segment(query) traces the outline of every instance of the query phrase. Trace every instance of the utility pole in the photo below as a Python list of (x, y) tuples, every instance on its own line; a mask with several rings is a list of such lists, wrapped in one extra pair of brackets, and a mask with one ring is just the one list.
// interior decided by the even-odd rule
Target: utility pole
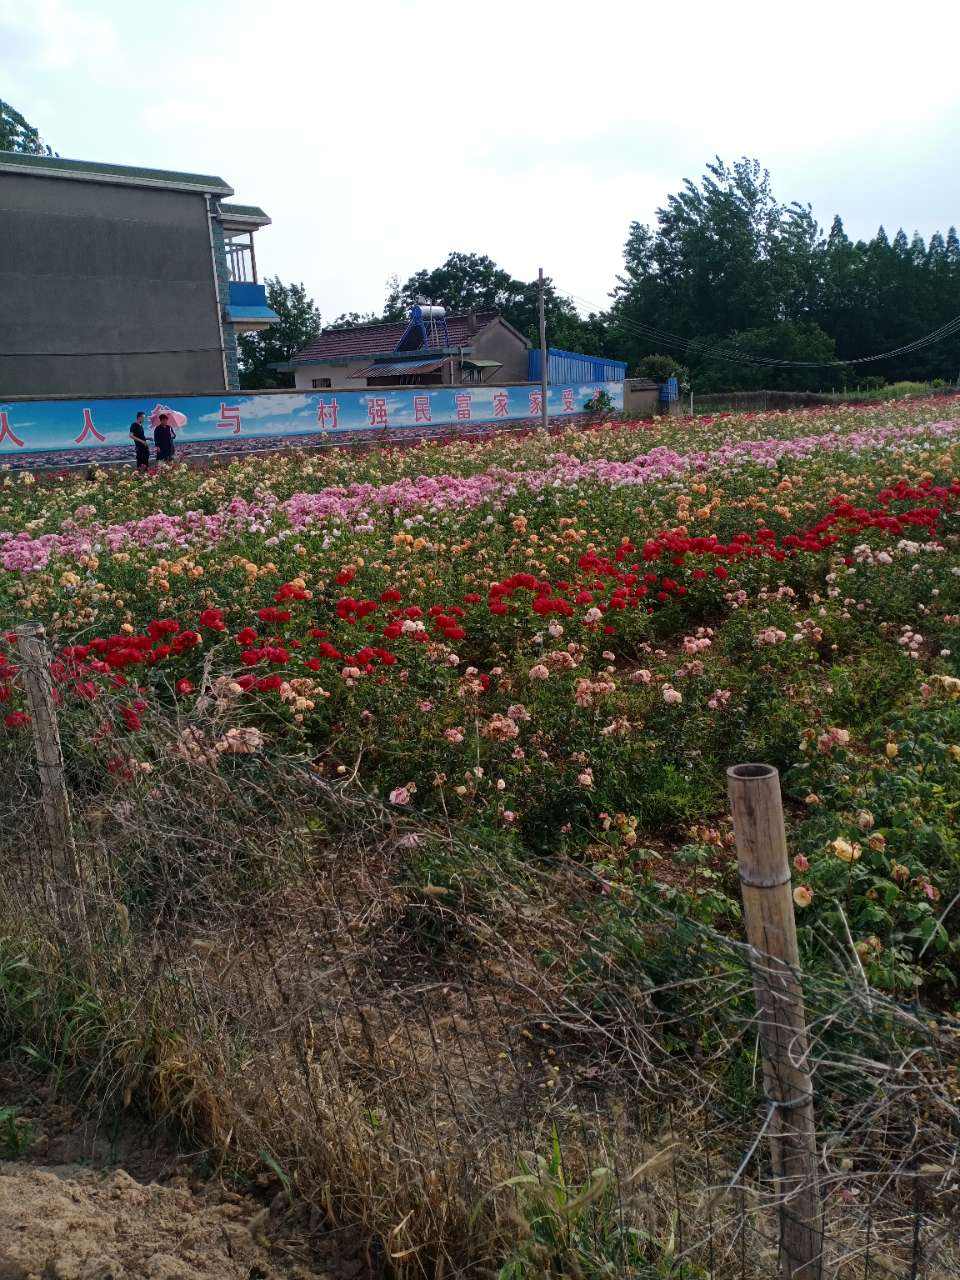
[(544, 282), (544, 274), (541, 266), (538, 273), (539, 291), (539, 317), (541, 392), (541, 416), (543, 429), (547, 430), (549, 421), (548, 404), (548, 356), (546, 340)]

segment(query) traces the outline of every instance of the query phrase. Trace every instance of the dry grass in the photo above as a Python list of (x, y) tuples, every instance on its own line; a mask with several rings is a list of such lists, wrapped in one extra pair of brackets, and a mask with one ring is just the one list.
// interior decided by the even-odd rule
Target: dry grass
[[(617, 903), (574, 864), (525, 865), (505, 850), (476, 848), (454, 832), (413, 828), (350, 784), (331, 788), (304, 761), (235, 757), (213, 767), (174, 762), (168, 750), (184, 726), (171, 723), (155, 752), (172, 763), (145, 778), (104, 780), (81, 748), (67, 754), (78, 845), (86, 886), (88, 941), (69, 935), (58, 920), (30, 761), (8, 768), (0, 797), (0, 997), (7, 1050), (28, 1052), (103, 1112), (137, 1106), (170, 1125), (236, 1177), (270, 1166), (326, 1230), (364, 1239), (371, 1271), (407, 1276), (493, 1275), (510, 1258), (515, 1278), (555, 1274), (768, 1277), (776, 1268), (776, 1191), (766, 1169), (749, 969), (743, 948), (645, 903)], [(960, 1275), (956, 1250), (958, 1046), (957, 1028), (896, 1009), (837, 974), (808, 993), (817, 1064), (825, 1224), (838, 1277), (895, 1274)]]

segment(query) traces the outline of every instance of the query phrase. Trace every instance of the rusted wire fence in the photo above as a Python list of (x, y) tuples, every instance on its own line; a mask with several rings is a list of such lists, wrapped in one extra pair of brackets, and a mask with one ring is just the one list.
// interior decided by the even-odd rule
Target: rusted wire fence
[[(722, 931), (699, 922), (696, 908), (667, 910), (655, 879), (615, 892), (586, 867), (563, 857), (532, 863), (460, 830), (414, 821), (361, 790), (355, 778), (331, 785), (304, 758), (284, 757), (228, 731), (213, 700), (186, 718), (156, 716), (134, 741), (103, 732), (104, 708), (74, 710), (60, 722), (78, 873), (74, 902), (64, 902), (62, 868), (51, 845), (38, 772), (30, 752), (4, 746), (0, 779), (0, 1025), (5, 1053), (28, 1058), (104, 1115), (135, 1107), (175, 1128), (184, 1147), (237, 1174), (272, 1169), (282, 1181), (286, 1216), (298, 1214), (317, 1239), (364, 1240), (370, 1275), (585, 1276), (766, 1277), (782, 1274), (781, 1238), (796, 1190), (775, 1179), (769, 1141), (776, 1110), (763, 1069), (754, 982), (765, 961), (746, 945), (735, 919)], [(893, 1001), (868, 988), (839, 944), (835, 964), (803, 975), (816, 1131), (819, 1256), (813, 1274), (825, 1277), (960, 1277), (960, 1027), (943, 1015)]]

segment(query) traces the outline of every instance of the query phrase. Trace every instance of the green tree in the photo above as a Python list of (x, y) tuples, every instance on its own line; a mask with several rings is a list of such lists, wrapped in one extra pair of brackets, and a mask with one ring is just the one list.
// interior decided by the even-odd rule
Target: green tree
[(744, 158), (729, 166), (717, 157), (697, 184), (690, 180), (657, 211), (657, 229), (633, 222), (625, 248), (625, 271), (615, 288), (609, 321), (612, 336), (631, 364), (671, 344), (681, 358), (683, 343), (710, 333), (722, 335), (767, 326), (785, 318), (790, 308), (807, 308), (815, 291), (815, 275), (810, 259), (820, 234), (808, 206), (780, 204), (774, 197), (769, 173), (757, 161)]
[(660, 354), (653, 354), (642, 359), (636, 367), (637, 376), (644, 377), (661, 384), (671, 377), (676, 377), (680, 383), (687, 383), (689, 379), (689, 370), (672, 356)]
[(268, 304), (281, 318), (268, 329), (238, 336), (241, 369), (240, 380), (243, 389), (269, 389), (294, 386), (293, 374), (279, 371), (271, 366), (288, 362), (297, 352), (321, 333), (321, 316), (312, 299), (308, 298), (303, 283), (285, 285), (276, 277), (266, 281)]
[(443, 264), (431, 270), (423, 269), (413, 274), (402, 286), (397, 285), (388, 296), (384, 315), (401, 318), (407, 315), (411, 307), (421, 301), (441, 305), (454, 313), (489, 310), (504, 311), (516, 298), (523, 286), (484, 254), (452, 252)]
[[(808, 390), (831, 389), (841, 376), (835, 367), (829, 367), (836, 359), (835, 341), (815, 323), (784, 320), (764, 327), (735, 333), (718, 342), (691, 344), (691, 378), (697, 390), (728, 391), (748, 389), (783, 390)], [(797, 362), (798, 367), (777, 365), (776, 361)], [(804, 367), (804, 362), (811, 362), (813, 367)]]
[(0, 99), (0, 151), (9, 151), (27, 154), (49, 156), (54, 154), (41, 138), (37, 129), (28, 123), (20, 113), (4, 101)]
[(361, 313), (355, 312), (342, 313), (325, 328), (332, 330), (343, 330), (381, 322), (381, 318), (371, 312)]
[[(525, 282), (514, 278), (488, 256), (474, 253), (452, 252), (439, 268), (419, 270), (402, 285), (395, 279), (387, 297), (383, 319), (390, 320), (406, 318), (412, 306), (421, 301), (444, 306), (449, 313), (495, 311), (516, 328), (533, 344), (539, 343), (539, 286), (537, 281)], [(605, 354), (606, 327), (600, 317), (581, 318), (572, 301), (558, 294), (549, 278), (544, 286), (545, 314), (548, 342), (553, 347), (583, 351), (588, 354)]]
[(786, 360), (819, 358), (826, 350), (822, 338), (832, 340), (837, 358), (848, 362), (892, 350), (900, 354), (851, 369), (849, 377), (917, 378), (954, 377), (960, 364), (960, 334), (915, 349), (911, 344), (960, 315), (960, 240), (952, 227), (946, 238), (936, 232), (927, 248), (918, 233), (910, 240), (902, 229), (891, 242), (882, 226), (872, 240), (851, 242), (838, 215), (824, 237), (809, 205), (781, 203), (774, 195), (768, 172), (755, 160), (743, 159), (729, 166), (717, 158), (697, 184), (689, 180), (659, 208), (655, 226), (632, 222), (624, 249), (624, 269), (613, 292), (610, 310), (602, 317), (605, 353), (624, 359), (635, 369), (648, 356), (667, 351), (679, 362), (688, 362), (699, 390), (757, 387), (759, 377), (770, 387), (829, 385), (841, 370), (765, 370), (762, 364), (719, 359), (745, 347)]

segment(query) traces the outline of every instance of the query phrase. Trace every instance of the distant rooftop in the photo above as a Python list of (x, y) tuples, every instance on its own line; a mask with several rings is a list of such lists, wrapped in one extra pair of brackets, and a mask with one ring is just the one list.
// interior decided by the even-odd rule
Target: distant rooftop
[[(196, 191), (216, 195), (233, 195), (233, 189), (220, 177), (105, 163), (93, 161), (64, 159), (56, 156), (38, 156), (0, 150), (0, 172), (32, 170), (43, 176), (148, 187)], [(253, 209), (253, 207), (236, 206), (240, 209)], [(256, 215), (262, 215), (262, 210), (255, 210)]]
[[(360, 325), (342, 329), (328, 329), (294, 356), (294, 362), (304, 364), (393, 353), (408, 327), (409, 320)], [(446, 316), (450, 348), (470, 345), (480, 331), (499, 319), (497, 312), (481, 312)]]

